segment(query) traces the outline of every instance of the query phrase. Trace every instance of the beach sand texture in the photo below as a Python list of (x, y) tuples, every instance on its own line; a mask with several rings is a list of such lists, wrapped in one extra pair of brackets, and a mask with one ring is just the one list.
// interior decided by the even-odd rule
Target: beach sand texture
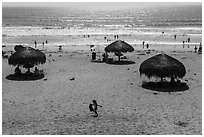
[[(110, 10), (101, 10), (96, 8), (96, 10), (78, 8), (72, 7), (71, 3), (63, 3), (71, 8), (48, 7), (49, 3), (47, 8), (41, 7), (43, 3), (38, 3), (41, 6), (18, 8), (20, 7), (2, 7), (2, 49), (8, 57), (14, 52), (14, 46), (17, 45), (29, 46), (35, 48), (34, 42), (37, 41), (37, 48), (46, 54), (46, 63), (38, 66), (38, 69), (43, 70), (44, 74), (44, 78), (36, 80), (29, 80), (19, 81), (10, 79), (9, 76), (14, 73), (15, 67), (8, 65), (8, 58), (2, 58), (2, 135), (87, 135), (167, 135), (202, 135), (202, 54), (194, 53), (194, 49), (195, 45), (199, 47), (202, 42), (202, 3), (198, 3), (194, 6), (190, 3), (183, 3), (185, 6), (170, 6), (170, 3), (163, 7), (159, 8), (154, 7), (150, 8), (144, 3), (144, 8), (138, 7), (138, 3), (134, 3), (138, 9)], [(177, 59), (185, 65), (186, 71), (186, 75), (180, 80), (188, 85), (186, 89), (174, 92), (163, 92), (142, 87), (142, 82), (148, 79), (139, 73), (140, 64), (147, 59), (161, 53), (165, 53)], [(105, 47), (116, 40), (115, 34), (120, 38), (134, 47), (133, 53), (126, 53), (128, 64), (111, 64), (91, 61), (91, 56), (90, 45), (97, 47), (96, 51), (104, 52)], [(95, 99), (98, 104), (103, 106), (98, 108), (99, 117), (93, 117), (94, 114), (89, 110), (89, 104)], [(98, 3), (105, 8), (111, 8), (110, 2), (104, 7), (102, 3)], [(119, 59), (111, 53), (109, 55), (115, 60)], [(146, 44), (150, 44), (149, 48), (150, 53), (147, 52)], [(60, 44), (62, 47), (62, 52), (58, 52)], [(24, 74), (28, 70), (20, 68)], [(144, 49), (142, 44), (145, 41)], [(113, 7), (117, 7), (114, 2)], [(33, 73), (34, 68), (30, 69)], [(119, 6), (125, 6), (125, 3)], [(44, 43), (47, 39), (48, 43)]]
[[(2, 60), (2, 134), (6, 135), (17, 134), (80, 134), (147, 134), (201, 134), (202, 122), (202, 70), (202, 61), (201, 54), (194, 53), (193, 51), (179, 50), (172, 48), (172, 50), (155, 50), (148, 54), (143, 54), (145, 49), (141, 49), (127, 54), (128, 60), (136, 62), (133, 64), (119, 65), (91, 62), (91, 53), (87, 50), (69, 50), (62, 52), (56, 52), (46, 51), (47, 61), (45, 64), (39, 66), (39, 69), (44, 70), (45, 76), (43, 79), (32, 81), (17, 81), (5, 79), (9, 74), (13, 74), (15, 67), (9, 66), (7, 58)], [(165, 53), (181, 61), (185, 66), (187, 71), (185, 77), (181, 80), (186, 82), (189, 87), (189, 90), (174, 92), (159, 92), (142, 88), (141, 85), (143, 79), (139, 73), (139, 66), (144, 60), (154, 55), (161, 53), (161, 51), (165, 51)], [(98, 103), (104, 107), (98, 109), (99, 117), (92, 117), (93, 114), (89, 111), (88, 106), (94, 98)], [(47, 56), (52, 53), (51, 57)], [(73, 80), (69, 79), (76, 78)]]

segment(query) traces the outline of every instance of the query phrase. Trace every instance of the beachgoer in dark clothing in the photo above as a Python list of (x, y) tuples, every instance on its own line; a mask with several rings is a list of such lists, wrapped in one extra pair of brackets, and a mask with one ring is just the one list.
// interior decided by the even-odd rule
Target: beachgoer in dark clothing
[(35, 45), (35, 49), (37, 45), (37, 44), (36, 40), (34, 43)]
[(185, 45), (185, 41), (183, 41), (183, 49)]
[(15, 69), (15, 75), (20, 75), (21, 73), (21, 69), (20, 71), (19, 64)]
[(95, 117), (99, 116), (98, 115), (97, 110), (99, 105), (99, 107), (103, 107), (102, 106), (97, 104), (96, 100), (92, 100), (93, 104), (89, 104), (89, 108), (91, 112), (92, 110), (95, 114), (94, 118)]
[(92, 60), (96, 60), (96, 52), (94, 50), (92, 53)]
[(174, 39), (176, 39), (176, 35), (174, 35)]
[(190, 38), (188, 38), (188, 42), (190, 42)]
[(43, 47), (44, 49), (44, 42), (42, 42)]
[(59, 52), (62, 52), (62, 45), (57, 46), (59, 47)]
[(149, 48), (149, 44), (146, 45), (147, 49)]
[(34, 71), (39, 71), (37, 67), (36, 66)]
[(202, 53), (202, 45), (201, 42), (198, 50), (198, 53)]
[(103, 62), (106, 62), (108, 59), (108, 55), (105, 51), (105, 53), (103, 53), (102, 57), (103, 55)]
[(144, 49), (145, 42), (144, 40), (142, 44), (143, 46)]
[(194, 46), (195, 54), (197, 51), (197, 46), (195, 44), (195, 48)]
[(34, 74), (36, 75), (40, 75), (40, 72), (37, 67), (35, 67)]
[(48, 44), (48, 41), (46, 39), (45, 43)]

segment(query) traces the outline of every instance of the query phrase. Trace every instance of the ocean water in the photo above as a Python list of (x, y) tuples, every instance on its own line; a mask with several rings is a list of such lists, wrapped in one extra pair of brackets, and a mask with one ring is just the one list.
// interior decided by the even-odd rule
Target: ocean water
[(174, 7), (163, 7), (141, 8), (135, 8), (120, 10), (98, 10), (100, 11), (94, 10), (88, 10), (72, 9), (60, 7), (53, 8), (45, 7), (2, 7), (2, 23), (3, 27), (18, 26), (25, 26), (44, 27), (48, 29), (53, 27), (64, 28), (69, 28), (73, 27), (82, 28), (114, 28), (120, 27), (124, 28), (133, 27), (150, 27), (148, 26), (155, 27), (164, 26), (168, 27), (177, 26), (202, 26), (202, 6), (178, 6)]
[[(188, 37), (192, 37), (192, 42), (196, 43), (200, 43), (202, 38), (202, 5), (198, 6), (169, 6), (165, 7), (137, 8), (114, 10), (93, 10), (77, 9), (61, 7), (2, 7), (2, 39), (3, 45), (7, 45), (23, 44), (33, 44), (33, 40), (38, 40), (41, 42), (45, 39), (47, 39), (55, 45), (64, 44), (68, 44), (72, 45), (78, 42), (88, 44), (108, 44), (113, 40), (111, 35), (119, 34), (121, 39), (129, 42), (130, 43), (142, 43), (143, 40), (148, 41), (151, 43), (163, 43), (176, 44), (180, 43)], [(174, 34), (178, 35), (177, 42), (172, 38)], [(92, 35), (91, 39), (84, 38), (83, 35)], [(104, 36), (110, 37), (110, 41), (104, 41)], [(162, 34), (163, 30), (166, 34)], [(80, 37), (72, 37), (74, 36), (82, 36)]]

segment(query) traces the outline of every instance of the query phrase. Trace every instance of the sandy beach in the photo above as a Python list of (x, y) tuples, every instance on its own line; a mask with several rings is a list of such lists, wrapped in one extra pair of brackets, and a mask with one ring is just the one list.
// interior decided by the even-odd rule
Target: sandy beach
[[(93, 3), (80, 2), (75, 3), (47, 2), (33, 3), (3, 2), (2, 7), (2, 119), (2, 134), (5, 135), (202, 135), (202, 54), (194, 53), (194, 48), (202, 45), (202, 3), (185, 2), (175, 3), (170, 2), (160, 3), (149, 2), (141, 3), (133, 2)], [(171, 82), (171, 87), (164, 90), (159, 87), (160, 83), (157, 83), (156, 88), (151, 85), (151, 81), (160, 79), (149, 79), (143, 75), (140, 75), (139, 69), (142, 62), (151, 57), (160, 53), (164, 53), (182, 62), (181, 67), (185, 75), (181, 80), (180, 87), (173, 87)], [(44, 53), (42, 55), (38, 51), (32, 50), (41, 56), (32, 60), (40, 59), (43, 64), (37, 66), (40, 71), (44, 74), (34, 79), (25, 79), (13, 77), (14, 71), (16, 67), (8, 64), (8, 58), (15, 52), (14, 47), (17, 45), (27, 46), (38, 49)], [(125, 53), (120, 63), (107, 63), (100, 61), (104, 52), (104, 48), (118, 39), (124, 41), (131, 45), (129, 50), (135, 50), (130, 53)], [(89, 105), (94, 100), (103, 107), (98, 107), (98, 117), (93, 117), (94, 113), (90, 112)], [(93, 44), (97, 54), (97, 61), (92, 61), (92, 54), (90, 48)], [(26, 78), (31, 75), (26, 73), (27, 69), (20, 67), (21, 71)], [(114, 60), (119, 60), (113, 53), (108, 53), (110, 58)], [(150, 87), (142, 85), (145, 82), (150, 82)], [(32, 73), (35, 67), (29, 69)], [(28, 62), (21, 58), (21, 62)], [(45, 62), (44, 54), (46, 55), (46, 64)], [(58, 50), (61, 45), (62, 50)], [(167, 83), (162, 83), (162, 87)], [(30, 62), (25, 64), (29, 66)], [(17, 63), (16, 59), (13, 63)]]
[[(171, 46), (165, 45), (162, 48), (157, 45), (152, 46), (150, 54), (146, 54), (146, 49), (143, 49), (141, 45), (134, 45), (135, 51), (131, 53), (127, 53), (128, 60), (135, 62), (132, 64), (118, 65), (103, 63), (91, 62), (91, 54), (89, 46), (82, 45), (64, 47), (63, 52), (59, 52), (57, 47), (44, 50), (47, 58), (46, 63), (37, 67), (45, 72), (45, 77), (41, 79), (32, 81), (18, 81), (5, 79), (9, 74), (13, 74), (15, 67), (8, 65), (8, 59), (2, 59), (2, 134), (8, 135), (15, 134), (61, 134), (102, 134), (106, 135), (113, 134), (152, 134), (202, 134), (202, 62), (202, 55), (194, 52), (193, 46), (189, 48), (182, 48), (182, 45)], [(182, 81), (187, 83), (189, 90), (173, 92), (160, 92), (146, 89), (141, 87), (142, 81), (145, 79), (139, 75), (139, 67), (142, 62), (151, 56), (156, 55), (163, 52), (181, 61), (186, 66), (186, 74)], [(95, 118), (88, 108), (89, 103), (94, 99), (97, 100), (98, 104), (104, 106), (98, 110), (99, 116)], [(11, 54), (9, 48), (7, 54)], [(112, 57), (117, 61), (117, 57)], [(21, 69), (25, 72), (27, 70)], [(73, 80), (69, 79), (76, 78)]]

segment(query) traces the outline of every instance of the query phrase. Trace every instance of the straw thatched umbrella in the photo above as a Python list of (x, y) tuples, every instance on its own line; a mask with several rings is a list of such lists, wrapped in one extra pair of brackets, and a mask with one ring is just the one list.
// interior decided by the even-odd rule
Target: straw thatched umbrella
[(28, 72), (30, 72), (30, 68), (34, 67), (34, 65), (42, 64), (46, 62), (46, 58), (45, 54), (40, 51), (41, 50), (30, 48), (32, 47), (26, 47), (22, 48), (21, 46), (20, 50), (18, 50), (9, 57), (8, 61), (9, 65), (17, 66), (15, 65), (23, 66), (23, 67), (28, 69)]
[(182, 78), (186, 73), (185, 67), (181, 62), (174, 58), (165, 54), (159, 54), (157, 55), (152, 57), (146, 60), (141, 64), (139, 69), (140, 73), (141, 74), (139, 75), (144, 74), (149, 78), (153, 76), (160, 77), (162, 82), (164, 77), (170, 77), (173, 81), (175, 77), (176, 78)]
[(17, 51), (25, 49), (25, 47), (21, 45), (16, 45), (14, 48), (15, 51)]
[(114, 52), (116, 56), (117, 55), (118, 56), (118, 60), (120, 61), (120, 57), (122, 54), (123, 53), (130, 52), (134, 51), (134, 48), (129, 44), (123, 41), (119, 40), (116, 41), (107, 46), (105, 49), (106, 52)]

